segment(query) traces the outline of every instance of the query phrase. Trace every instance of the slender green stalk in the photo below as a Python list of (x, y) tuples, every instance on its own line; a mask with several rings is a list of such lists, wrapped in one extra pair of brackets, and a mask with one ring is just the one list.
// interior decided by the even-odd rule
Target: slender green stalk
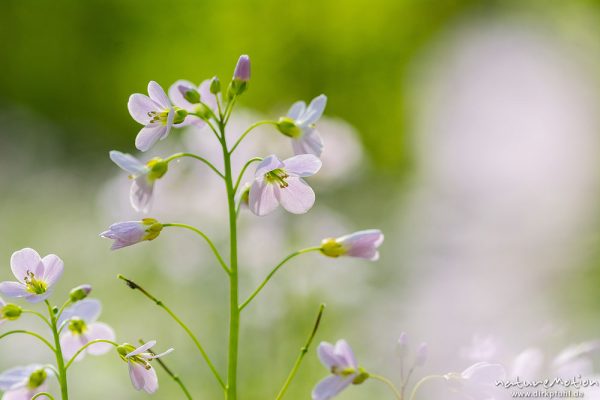
[(196, 233), (202, 237), (208, 244), (218, 260), (220, 265), (224, 270), (228, 274), (230, 274), (230, 270), (227, 266), (225, 262), (214, 244), (206, 234), (198, 229), (192, 226), (186, 224), (178, 223), (166, 223), (161, 225), (164, 227), (177, 227), (187, 229), (192, 231)]
[(276, 400), (282, 399), (287, 390), (294, 378), (302, 362), (304, 357), (308, 351), (311, 344), (317, 332), (320, 325), (325, 307), (325, 305), (321, 303), (319, 310), (316, 321), (310, 334), (308, 338), (303, 347), (302, 347), (294, 365), (284, 384), (276, 398)]
[(86, 350), (86, 349), (92, 345), (99, 343), (107, 343), (113, 345), (114, 347), (118, 347), (120, 345), (113, 341), (102, 339), (97, 339), (89, 342), (82, 346), (67, 363), (65, 366), (65, 370), (67, 370), (81, 353)]
[[(61, 347), (59, 335), (57, 325), (58, 320), (53, 308), (47, 300), (45, 300), (50, 318), (52, 327), (52, 331), (54, 339), (55, 345), (55, 352), (59, 376), (58, 377), (60, 385), (61, 391), (61, 396), (62, 400), (68, 400), (68, 388), (67, 373), (64, 362), (63, 353)], [(66, 308), (66, 302), (62, 309)]]
[(210, 358), (198, 339), (183, 321), (169, 308), (165, 304), (136, 283), (127, 278), (122, 275), (118, 275), (118, 278), (124, 281), (132, 289), (139, 291), (168, 313), (180, 326), (185, 331), (195, 344), (213, 374), (223, 389), (226, 387), (224, 382)]
[[(235, 197), (235, 193), (233, 183), (231, 163), (231, 154), (228, 150), (225, 135), (225, 130), (226, 118), (224, 123), (223, 119), (219, 125), (221, 132), (223, 138), (221, 142), (225, 169), (225, 182), (228, 204), (229, 225), (230, 235), (230, 266), (229, 270), (230, 286), (230, 309), (229, 332), (228, 376), (227, 381), (227, 400), (237, 400), (237, 379), (239, 340), (240, 319), (239, 300), (238, 264), (237, 245), (237, 219)], [(230, 111), (235, 101), (235, 96), (228, 105)]]
[(398, 400), (402, 400), (402, 395), (400, 392), (392, 382), (388, 379), (382, 376), (374, 374), (369, 374), (369, 378), (376, 380), (383, 383), (390, 388), (390, 390), (394, 393), (394, 397)]
[(5, 337), (15, 334), (24, 334), (32, 336), (40, 340), (41, 341), (49, 348), (54, 352), (56, 352), (55, 348), (53, 347), (51, 343), (40, 335), (36, 333), (25, 330), (13, 330), (4, 333), (0, 335), (0, 339), (2, 339)]
[(168, 163), (174, 160), (179, 158), (186, 157), (193, 158), (200, 161), (205, 164), (212, 170), (222, 179), (224, 179), (223, 175), (211, 162), (204, 158), (199, 156), (192, 153), (177, 153), (168, 157), (164, 160)]
[(243, 167), (238, 177), (234, 186), (234, 192), (238, 193), (237, 192), (238, 189), (244, 174), (247, 169), (252, 163), (263, 160), (263, 158), (259, 157), (255, 157), (246, 162), (246, 163)]
[(61, 307), (57, 313), (56, 314), (56, 319), (58, 320), (61, 316), (64, 311), (72, 302), (69, 298)]
[(42, 392), (38, 393), (31, 398), (31, 400), (37, 399), (41, 397), (41, 396), (45, 396), (49, 398), (51, 400), (55, 400), (55, 399), (50, 393), (46, 392)]
[(32, 310), (24, 309), (22, 311), (23, 314), (31, 314), (36, 316), (44, 322), (48, 327), (52, 328), (52, 327), (49, 320), (44, 316), (40, 313)]
[(241, 143), (248, 134), (256, 128), (260, 126), (269, 124), (272, 125), (277, 125), (278, 123), (277, 121), (267, 120), (263, 121), (259, 121), (249, 126), (242, 134), (234, 144), (233, 146), (229, 152), (229, 154), (232, 154), (235, 150)]
[(431, 375), (423, 378), (415, 384), (411, 393), (409, 400), (415, 400), (417, 392), (418, 392), (422, 385), (431, 380), (436, 379), (445, 379), (445, 377), (441, 375)]
[(58, 372), (54, 366), (50, 364), (47, 364), (43, 366), (45, 369), (49, 369), (54, 373), (55, 377), (58, 377)]
[(278, 264), (271, 271), (257, 288), (242, 304), (239, 308), (241, 312), (260, 292), (275, 274), (280, 268), (290, 260), (302, 254), (315, 251), (320, 251), (320, 247), (312, 247), (300, 250), (299, 250), (289, 255), (285, 258)]
[[(184, 393), (187, 399), (192, 400), (192, 397), (189, 391), (179, 376), (172, 371), (166, 364), (166, 363), (159, 358), (155, 358), (156, 361), (163, 369), (180, 387)], [(140, 338), (139, 343), (142, 345), (147, 342)], [(153, 355), (157, 354), (150, 349), (149, 348), (148, 352)]]

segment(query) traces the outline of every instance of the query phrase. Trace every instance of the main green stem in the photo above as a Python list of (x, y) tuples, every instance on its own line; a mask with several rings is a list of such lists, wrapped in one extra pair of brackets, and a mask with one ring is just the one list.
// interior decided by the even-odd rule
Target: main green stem
[(235, 195), (231, 164), (231, 155), (228, 150), (225, 135), (225, 123), (222, 119), (219, 124), (224, 161), (224, 171), (229, 213), (230, 245), (230, 264), (229, 268), (230, 288), (230, 306), (229, 339), (228, 371), (227, 386), (227, 400), (237, 400), (237, 380), (240, 316), (238, 293), (239, 289), (238, 274), (237, 233), (237, 225)]
[(54, 312), (52, 307), (47, 300), (45, 302), (48, 308), (49, 315), (51, 320), (52, 331), (55, 344), (55, 350), (57, 365), (58, 372), (59, 374), (58, 379), (60, 384), (61, 392), (61, 396), (62, 400), (68, 400), (68, 393), (67, 372), (65, 366), (63, 355), (61, 347), (57, 324), (57, 316)]

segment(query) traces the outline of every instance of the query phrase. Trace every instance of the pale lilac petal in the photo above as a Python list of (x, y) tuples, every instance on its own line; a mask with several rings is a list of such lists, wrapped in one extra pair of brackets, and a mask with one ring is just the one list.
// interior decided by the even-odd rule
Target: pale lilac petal
[(0, 307), (2, 307), (6, 305), (6, 303), (1, 297), (0, 299)]
[(102, 310), (102, 306), (100, 301), (96, 299), (85, 299), (75, 303), (71, 306), (64, 310), (58, 323), (59, 327), (63, 322), (65, 322), (69, 320), (74, 317), (78, 318), (82, 320), (87, 324), (90, 324), (96, 321), (100, 315)]
[(276, 197), (284, 208), (289, 212), (296, 214), (302, 214), (307, 212), (314, 205), (315, 199), (315, 193), (309, 185), (300, 178), (290, 177), (285, 180), (288, 186), (281, 188), (276, 185), (267, 185), (273, 187), (275, 192)]
[(33, 272), (38, 278), (42, 275), (44, 268), (43, 264), (42, 264), (40, 255), (34, 250), (30, 248), (24, 248), (24, 249), (14, 252), (11, 257), (10, 263), (12, 272), (20, 282), (25, 283), (24, 278), (26, 277), (28, 272)]
[[(18, 389), (5, 392), (1, 400), (29, 400), (37, 393), (42, 392), (39, 388), (35, 391), (33, 391), (26, 387)], [(48, 397), (42, 396), (37, 399), (48, 399)]]
[(323, 150), (324, 145), (321, 137), (317, 130), (313, 128), (308, 128), (304, 130), (303, 135), (298, 138), (292, 139), (292, 146), (295, 154), (312, 154), (318, 157), (320, 156)]
[(149, 181), (146, 176), (141, 176), (132, 181), (130, 192), (130, 202), (132, 206), (136, 211), (146, 213), (150, 211), (152, 204), (153, 195), (154, 187), (154, 182)]
[(346, 368), (348, 367), (356, 369), (358, 368), (358, 365), (354, 355), (353, 351), (347, 342), (347, 341), (342, 339), (337, 341), (335, 347), (335, 354), (343, 359), (345, 363), (344, 367)]
[(144, 388), (145, 382), (146, 370), (143, 365), (131, 362), (128, 363), (130, 377), (132, 384), (136, 390), (140, 390)]
[(30, 374), (40, 367), (37, 365), (29, 365), (27, 366), (23, 366), (15, 367), (5, 371), (0, 374), (0, 390), (4, 391), (13, 390), (17, 388), (25, 386), (28, 382)]
[(255, 214), (259, 216), (263, 216), (268, 214), (276, 209), (279, 203), (275, 194), (275, 185), (269, 184), (263, 179), (259, 179), (254, 181), (250, 189), (249, 198), (249, 209)]
[(341, 237), (337, 239), (347, 251), (347, 255), (371, 260), (374, 261), (379, 258), (379, 253), (376, 249), (384, 242), (384, 236), (380, 230), (373, 229), (369, 230), (365, 230)]
[(64, 270), (64, 262), (57, 256), (53, 254), (49, 254), (42, 259), (42, 263), (44, 264), (44, 273), (41, 279), (46, 282), (50, 286), (57, 282), (60, 278)]
[(269, 155), (260, 162), (256, 169), (255, 176), (258, 177), (262, 177), (267, 173), (272, 171), (276, 169), (280, 169), (284, 167), (284, 163), (279, 160), (275, 155)]
[[(68, 360), (72, 358), (88, 341), (86, 337), (82, 335), (76, 334), (66, 329), (61, 335), (60, 340), (61, 346), (63, 353), (64, 358)], [(77, 356), (76, 361), (81, 361), (85, 356), (85, 350)]]
[(169, 97), (174, 105), (181, 108), (189, 111), (193, 111), (195, 107), (193, 104), (186, 100), (184, 96), (179, 89), (179, 86), (183, 86), (187, 88), (196, 90), (196, 86), (192, 82), (185, 80), (178, 80), (171, 85), (168, 91)]
[(137, 176), (146, 174), (149, 170), (147, 166), (132, 155), (112, 150), (109, 154), (111, 160), (118, 166), (122, 169), (137, 177)]
[(148, 360), (159, 358), (160, 358), (169, 354), (173, 352), (174, 350), (175, 349), (171, 348), (159, 354), (148, 354), (150, 355), (143, 357), (146, 358)]
[[(97, 322), (88, 325), (85, 334), (89, 342), (90, 341), (101, 339), (114, 341), (116, 337), (114, 330), (108, 325), (104, 323)], [(106, 343), (97, 343), (91, 345), (87, 348), (87, 352), (92, 355), (100, 355), (105, 354), (112, 350), (113, 345)]]
[(171, 103), (164, 90), (158, 83), (154, 81), (150, 81), (148, 85), (148, 93), (151, 99), (159, 105), (163, 110), (171, 107)]
[(531, 380), (539, 378), (540, 373), (544, 362), (544, 356), (541, 350), (534, 348), (529, 348), (517, 355), (513, 362), (511, 374), (512, 377), (519, 377), (523, 379)]
[(37, 294), (29, 294), (29, 295), (25, 297), (25, 300), (32, 303), (39, 303), (49, 298), (52, 294), (53, 290), (52, 288), (48, 288), (45, 293), (39, 295)]
[(201, 101), (208, 106), (214, 111), (218, 110), (217, 109), (217, 104), (216, 97), (210, 91), (211, 79), (207, 79), (202, 82), (199, 87), (198, 90), (201, 97)]
[(155, 393), (158, 389), (159, 385), (158, 384), (158, 380), (157, 375), (153, 367), (150, 367), (148, 370), (144, 369), (144, 373), (145, 375), (144, 380), (144, 384), (143, 388), (146, 393), (151, 394)]
[(505, 375), (505, 369), (499, 364), (493, 364), (485, 362), (479, 362), (469, 367), (460, 374), (465, 379), (471, 380), (474, 382), (493, 385), (495, 380), (499, 380), (504, 379)]
[(328, 400), (334, 397), (351, 384), (355, 377), (355, 375), (350, 375), (349, 377), (331, 376), (327, 377), (317, 384), (312, 393), (312, 400)]
[(307, 125), (314, 124), (322, 115), (326, 106), (327, 101), (327, 97), (322, 94), (313, 99), (309, 105), (304, 115), (302, 115), (300, 124)]
[(339, 356), (335, 354), (335, 346), (330, 343), (326, 342), (321, 342), (317, 350), (318, 356), (322, 364), (330, 370), (336, 366), (340, 366), (343, 361)]
[(306, 103), (303, 101), (297, 101), (292, 105), (287, 114), (288, 117), (294, 120), (296, 120), (305, 112), (306, 108)]
[(0, 293), (7, 297), (11, 297), (16, 298), (28, 296), (31, 294), (27, 289), (25, 285), (19, 282), (14, 282), (7, 281), (3, 282), (0, 282)]
[(321, 160), (317, 157), (311, 154), (302, 154), (287, 159), (283, 161), (284, 166), (285, 170), (290, 176), (307, 177), (316, 174), (320, 169), (322, 165)]
[(142, 128), (138, 134), (135, 141), (136, 148), (144, 152), (150, 149), (159, 140), (165, 137), (168, 133), (168, 127), (162, 124), (158, 123), (149, 124)]
[(154, 346), (155, 346), (157, 341), (153, 340), (148, 342), (129, 353), (124, 357), (128, 358), (137, 355), (146, 351), (150, 349)]
[(130, 96), (128, 103), (128, 109), (130, 114), (135, 121), (143, 125), (147, 125), (152, 118), (149, 114), (151, 112), (157, 112), (161, 111), (161, 106), (152, 100), (152, 99), (145, 95), (136, 93)]

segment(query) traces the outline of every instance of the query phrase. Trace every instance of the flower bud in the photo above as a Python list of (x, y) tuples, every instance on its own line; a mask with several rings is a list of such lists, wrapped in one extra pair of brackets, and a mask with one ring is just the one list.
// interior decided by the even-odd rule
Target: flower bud
[(191, 87), (184, 85), (178, 85), (178, 90), (187, 101), (193, 104), (199, 103), (201, 98), (200, 95), (197, 90)]
[(427, 343), (423, 342), (423, 344), (422, 342), (417, 350), (414, 365), (415, 363), (415, 367), (420, 367), (424, 366), (428, 357), (428, 347)]
[(369, 373), (364, 370), (365, 369), (360, 368), (359, 370), (359, 374), (356, 376), (352, 382), (352, 384), (357, 385), (361, 384), (367, 380), (370, 376)]
[(189, 114), (187, 110), (180, 108), (175, 107), (174, 112), (175, 113), (173, 121), (174, 124), (179, 124), (183, 122), (188, 115)]
[(285, 135), (291, 138), (297, 138), (302, 135), (302, 131), (300, 127), (298, 127), (293, 119), (288, 117), (281, 117), (276, 125), (278, 130)]
[(210, 85), (210, 92), (215, 95), (219, 93), (221, 90), (221, 84), (219, 79), (216, 76), (212, 78)]
[(153, 240), (158, 237), (164, 226), (155, 219), (150, 218), (142, 219), (142, 224), (146, 226), (144, 239), (149, 241)]
[(74, 288), (71, 290), (69, 296), (71, 301), (74, 303), (81, 300), (85, 299), (89, 294), (92, 290), (92, 286), (88, 284), (84, 284)]
[(147, 162), (146, 166), (151, 169), (148, 173), (148, 179), (153, 181), (161, 178), (167, 173), (168, 169), (168, 163), (164, 160), (160, 158), (156, 157)]
[(325, 256), (336, 258), (341, 256), (345, 254), (345, 250), (341, 244), (334, 238), (327, 238), (322, 241), (320, 250), (322, 254), (327, 255)]
[(6, 304), (6, 305), (0, 308), (0, 319), (15, 320), (19, 318), (21, 316), (22, 312), (22, 308), (19, 306), (15, 304)]
[(32, 389), (35, 389), (39, 387), (46, 381), (47, 375), (46, 371), (42, 368), (35, 371), (30, 375), (28, 384), (27, 386)]
[(239, 57), (233, 76), (233, 80), (244, 82), (248, 82), (250, 79), (250, 59), (248, 55), (243, 55)]
[(408, 352), (408, 338), (406, 332), (402, 332), (399, 337), (397, 343), (396, 349), (396, 353), (399, 358), (405, 358)]

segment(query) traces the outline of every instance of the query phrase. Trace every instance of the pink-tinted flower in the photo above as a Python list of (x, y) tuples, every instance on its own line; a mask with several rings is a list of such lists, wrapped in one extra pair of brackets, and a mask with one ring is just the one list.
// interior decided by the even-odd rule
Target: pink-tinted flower
[(344, 340), (338, 340), (335, 345), (326, 342), (322, 342), (318, 348), (318, 355), (321, 362), (330, 371), (332, 375), (324, 379), (316, 385), (312, 393), (312, 400), (327, 400), (333, 398), (346, 388), (352, 384), (359, 384), (363, 382), (368, 378), (368, 374), (359, 368), (352, 350), (348, 343)]
[(108, 230), (101, 233), (100, 236), (106, 238), (114, 240), (111, 249), (114, 250), (133, 245), (145, 241), (150, 241), (158, 237), (163, 227), (157, 220), (150, 218), (146, 218), (139, 221), (128, 221), (116, 223), (110, 226)]
[(327, 102), (327, 97), (322, 94), (313, 99), (307, 109), (305, 101), (299, 101), (293, 104), (288, 112), (287, 117), (282, 117), (277, 125), (279, 130), (284, 134), (292, 139), (292, 146), (295, 154), (312, 154), (320, 157), (323, 147), (323, 143), (319, 133), (316, 128), (316, 123), (323, 113)]
[(496, 382), (500, 381), (505, 379), (506, 375), (504, 367), (499, 364), (494, 364), (486, 362), (479, 362), (469, 367), (459, 374), (455, 373), (448, 374), (444, 376), (454, 390), (463, 394), (472, 399), (489, 399), (494, 398), (494, 392), (496, 389)]
[(187, 111), (188, 113), (181, 125), (193, 125), (199, 127), (205, 126), (206, 122), (196, 115), (191, 114), (201, 110), (200, 104), (194, 104), (187, 99), (184, 93), (188, 90), (195, 90), (200, 96), (200, 101), (214, 112), (217, 110), (217, 104), (215, 96), (211, 93), (210, 88), (212, 80), (209, 79), (204, 81), (198, 86), (187, 80), (178, 80), (170, 86), (168, 93), (171, 100), (175, 106)]
[(249, 82), (251, 73), (251, 68), (250, 59), (248, 55), (243, 55), (239, 57), (239, 58), (234, 71), (233, 79), (243, 82)]
[(151, 209), (155, 181), (163, 177), (168, 169), (168, 163), (160, 158), (154, 158), (145, 164), (131, 155), (112, 150), (109, 154), (112, 161), (118, 166), (130, 174), (129, 177), (132, 181), (130, 192), (130, 201), (132, 206), (136, 211), (147, 212)]
[[(59, 326), (65, 325), (60, 338), (61, 347), (65, 358), (69, 359), (75, 355), (83, 346), (92, 341), (100, 339), (115, 341), (115, 334), (112, 328), (105, 323), (97, 322), (102, 307), (99, 301), (94, 299), (86, 299), (80, 301), (65, 309), (59, 321)], [(112, 345), (107, 343), (97, 343), (91, 345), (78, 355), (76, 361), (82, 360), (86, 354), (95, 355), (101, 355), (106, 353), (111, 350)]]
[(17, 282), (0, 282), (0, 293), (8, 297), (20, 298), (23, 297), (28, 301), (34, 303), (40, 302), (48, 298), (52, 293), (54, 285), (62, 275), (64, 267), (64, 263), (58, 256), (51, 254), (41, 258), (37, 252), (30, 248), (25, 248), (16, 252), (12, 255), (10, 263), (13, 274), (17, 278)]
[(384, 242), (384, 234), (379, 230), (373, 229), (355, 232), (351, 234), (336, 238), (328, 238), (323, 240), (321, 246), (321, 251), (325, 256), (334, 257), (346, 256), (362, 258), (374, 261), (379, 260), (379, 254), (378, 247)]
[[(0, 390), (5, 392), (1, 400), (29, 400), (38, 393), (47, 391), (47, 385), (46, 381), (48, 373), (42, 365), (34, 364), (27, 366), (17, 367), (7, 370), (0, 374)], [(39, 399), (49, 399), (45, 396), (40, 396)]]
[(148, 85), (148, 92), (149, 96), (137, 93), (130, 96), (128, 103), (128, 107), (130, 114), (136, 121), (144, 126), (137, 136), (135, 143), (137, 148), (142, 151), (147, 151), (159, 140), (165, 139), (169, 134), (172, 127), (183, 122), (187, 114), (185, 110), (175, 109), (164, 91), (160, 85), (154, 81), (150, 81)]
[(258, 166), (255, 173), (255, 180), (250, 188), (249, 199), (250, 209), (257, 215), (262, 216), (272, 212), (280, 204), (288, 211), (295, 214), (305, 213), (313, 206), (315, 199), (314, 191), (310, 187), (302, 178), (314, 175), (321, 167), (321, 162), (315, 155), (303, 154), (281, 161), (274, 155), (267, 156)]
[(136, 390), (143, 390), (151, 395), (158, 390), (158, 379), (155, 371), (149, 362), (155, 359), (161, 357), (173, 351), (172, 348), (160, 354), (154, 354), (149, 351), (156, 343), (156, 341), (151, 341), (137, 348), (129, 344), (124, 344), (118, 347), (117, 350), (124, 361), (128, 363), (131, 382)]

